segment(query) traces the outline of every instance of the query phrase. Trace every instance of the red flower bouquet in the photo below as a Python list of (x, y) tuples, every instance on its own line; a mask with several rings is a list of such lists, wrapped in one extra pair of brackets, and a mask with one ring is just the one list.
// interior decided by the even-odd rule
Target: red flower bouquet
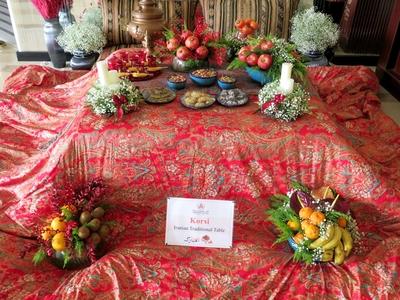
[(50, 200), (54, 208), (49, 211), (45, 223), (37, 228), (37, 236), (40, 246), (33, 259), (33, 263), (37, 264), (41, 262), (47, 257), (51, 258), (55, 265), (64, 268), (72, 269), (86, 266), (95, 261), (103, 249), (106, 242), (113, 239), (112, 221), (107, 220), (107, 206), (101, 203), (105, 190), (105, 184), (100, 180), (95, 179), (91, 181), (84, 186), (76, 188), (71, 187), (55, 190), (53, 195)]

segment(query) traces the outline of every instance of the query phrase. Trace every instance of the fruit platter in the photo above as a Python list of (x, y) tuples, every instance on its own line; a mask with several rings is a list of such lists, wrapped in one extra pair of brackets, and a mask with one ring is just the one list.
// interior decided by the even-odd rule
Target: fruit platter
[(201, 91), (193, 90), (194, 91), (189, 91), (184, 94), (181, 98), (181, 104), (186, 107), (194, 109), (197, 109), (206, 108), (212, 105), (213, 105), (216, 100), (214, 96), (208, 94)]
[(176, 97), (176, 93), (172, 91), (169, 89), (162, 87), (155, 87), (157, 88), (152, 88), (144, 89), (142, 92), (145, 101), (152, 104), (160, 104), (172, 102)]
[(117, 70), (120, 76), (128, 79), (131, 81), (139, 81), (148, 80), (153, 78), (160, 74), (162, 70), (168, 68), (161, 66), (157, 66), (157, 62), (154, 56), (150, 55), (144, 50), (137, 50), (139, 51), (127, 52), (129, 53), (123, 52), (119, 53), (109, 58), (107, 62), (109, 70)]
[(357, 226), (356, 220), (352, 218), (349, 208), (346, 204), (345, 200), (330, 187), (326, 186), (311, 190), (301, 184), (296, 182), (292, 182), (292, 189), (285, 195), (279, 194), (272, 196), (271, 201), (272, 208), (267, 211), (270, 220), (277, 228), (280, 233), (275, 243), (288, 242), (294, 253), (293, 259), (307, 264), (325, 262), (332, 262), (337, 265), (343, 264), (346, 258), (350, 256), (355, 243), (358, 243), (360, 237)]

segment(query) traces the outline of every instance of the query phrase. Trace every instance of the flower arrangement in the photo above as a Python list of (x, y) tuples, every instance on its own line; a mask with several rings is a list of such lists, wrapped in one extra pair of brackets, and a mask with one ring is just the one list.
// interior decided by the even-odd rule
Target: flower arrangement
[(228, 69), (250, 68), (254, 70), (260, 71), (270, 78), (272, 80), (279, 79), (281, 68), (282, 63), (293, 63), (293, 75), (299, 78), (303, 78), (306, 73), (306, 66), (302, 63), (300, 55), (296, 52), (294, 44), (287, 43), (285, 40), (270, 36), (266, 37), (251, 38), (247, 40), (247, 44), (239, 50), (238, 57), (233, 60), (228, 67)]
[(82, 22), (88, 24), (92, 24), (100, 28), (102, 28), (103, 24), (103, 20), (101, 8), (99, 7), (90, 7), (83, 12), (82, 17)]
[(62, 33), (58, 36), (57, 41), (62, 48), (66, 51), (72, 53), (77, 52), (92, 53), (96, 52), (100, 53), (102, 49), (106, 43), (106, 38), (101, 28), (93, 24), (84, 22), (75, 23), (66, 27)]
[(280, 87), (280, 80), (276, 80), (266, 85), (259, 91), (258, 99), (259, 97), (259, 104), (261, 112), (271, 117), (289, 122), (295, 120), (304, 113), (308, 112), (308, 103), (310, 96), (299, 83), (295, 83), (294, 87), (292, 92), (288, 94), (282, 93)]
[(81, 267), (92, 263), (97, 259), (97, 255), (106, 242), (115, 238), (111, 229), (113, 222), (106, 219), (107, 212), (107, 206), (101, 203), (105, 190), (105, 186), (102, 180), (94, 179), (83, 186), (76, 188), (69, 186), (54, 190), (54, 192), (50, 199), (53, 209), (49, 213), (47, 221), (42, 225), (37, 228), (37, 236), (40, 246), (33, 258), (33, 263), (36, 265), (43, 261), (46, 257), (52, 258), (56, 265), (64, 268), (75, 267)]
[(291, 35), (290, 40), (296, 45), (298, 50), (303, 53), (316, 52), (324, 53), (327, 48), (332, 47), (337, 43), (339, 36), (339, 28), (333, 21), (332, 17), (323, 13), (314, 11), (314, 7), (297, 13), (292, 19)]
[[(166, 47), (170, 54), (172, 54), (181, 61), (187, 62), (187, 64), (192, 65), (192, 68), (199, 67), (205, 65), (196, 65), (201, 61), (207, 60), (210, 56), (214, 55), (221, 56), (218, 50), (220, 47), (217, 43), (220, 37), (218, 32), (214, 32), (209, 29), (203, 18), (199, 18), (196, 22), (195, 29), (192, 31), (186, 29), (182, 31), (175, 28), (171, 30), (167, 29), (164, 34), (166, 41)], [(218, 64), (222, 64), (222, 59), (218, 57), (216, 60)]]
[[(270, 220), (277, 228), (281, 232), (275, 243), (279, 243), (287, 241), (294, 251), (293, 259), (308, 264), (319, 262), (327, 262), (332, 261), (338, 265), (342, 264), (352, 251), (354, 243), (358, 242), (360, 238), (356, 221), (351, 215), (347, 206), (336, 192), (328, 186), (324, 186), (316, 189), (311, 190), (301, 184), (296, 182), (292, 182), (292, 189), (285, 195), (279, 194), (272, 196), (271, 200), (272, 204), (272, 208), (267, 211)], [(333, 209), (337, 204), (338, 210)]]
[(88, 105), (90, 105), (95, 114), (102, 115), (111, 115), (116, 114), (120, 119), (123, 114), (138, 109), (139, 103), (143, 100), (143, 96), (137, 87), (132, 84), (128, 79), (121, 79), (119, 84), (108, 86), (106, 85), (102, 85), (98, 82), (89, 90), (86, 101)]
[(64, 0), (32, 0), (32, 2), (35, 7), (45, 20), (54, 19), (52, 18), (57, 18), (60, 10), (63, 5)]

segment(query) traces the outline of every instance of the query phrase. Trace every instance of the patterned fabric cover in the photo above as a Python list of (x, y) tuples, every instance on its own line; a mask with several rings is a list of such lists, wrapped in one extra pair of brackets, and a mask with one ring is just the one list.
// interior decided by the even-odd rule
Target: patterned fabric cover
[(261, 25), (259, 32), (263, 34), (274, 34), (286, 38), (289, 36), (290, 20), (298, 6), (299, 0), (228, 0), (200, 0), (203, 10), (204, 17), (209, 25), (214, 31), (218, 31), (224, 33), (231, 31), (234, 26), (235, 21), (239, 18), (252, 18), (259, 22)]
[[(108, 46), (112, 46), (124, 44), (130, 44), (135, 43), (129, 34), (126, 29), (131, 19), (131, 12), (139, 8), (139, 0), (101, 0), (101, 5), (103, 16), (103, 30), (107, 33)], [(182, 18), (189, 28), (192, 26), (196, 7), (199, 0), (157, 0), (159, 7), (164, 11), (164, 18), (166, 22), (173, 22)]]

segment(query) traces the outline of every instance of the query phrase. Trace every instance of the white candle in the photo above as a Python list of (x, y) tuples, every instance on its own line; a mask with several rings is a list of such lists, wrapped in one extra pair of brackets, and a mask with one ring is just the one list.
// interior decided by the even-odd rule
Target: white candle
[(294, 86), (294, 79), (289, 79), (282, 81), (281, 79), (280, 84), (280, 88), (281, 92), (282, 92), (286, 95), (290, 94), (293, 90)]
[(281, 72), (281, 76), (280, 80), (290, 79), (291, 78), (291, 74), (293, 66), (293, 64), (291, 63), (282, 63)]
[(108, 72), (108, 76), (107, 80), (109, 85), (114, 84), (118, 84), (120, 81), (119, 74), (118, 76), (118, 71), (116, 70), (112, 70)]
[(96, 66), (97, 66), (98, 77), (101, 85), (105, 86), (109, 84), (108, 79), (108, 66), (106, 61), (99, 61), (101, 62), (97, 62)]

